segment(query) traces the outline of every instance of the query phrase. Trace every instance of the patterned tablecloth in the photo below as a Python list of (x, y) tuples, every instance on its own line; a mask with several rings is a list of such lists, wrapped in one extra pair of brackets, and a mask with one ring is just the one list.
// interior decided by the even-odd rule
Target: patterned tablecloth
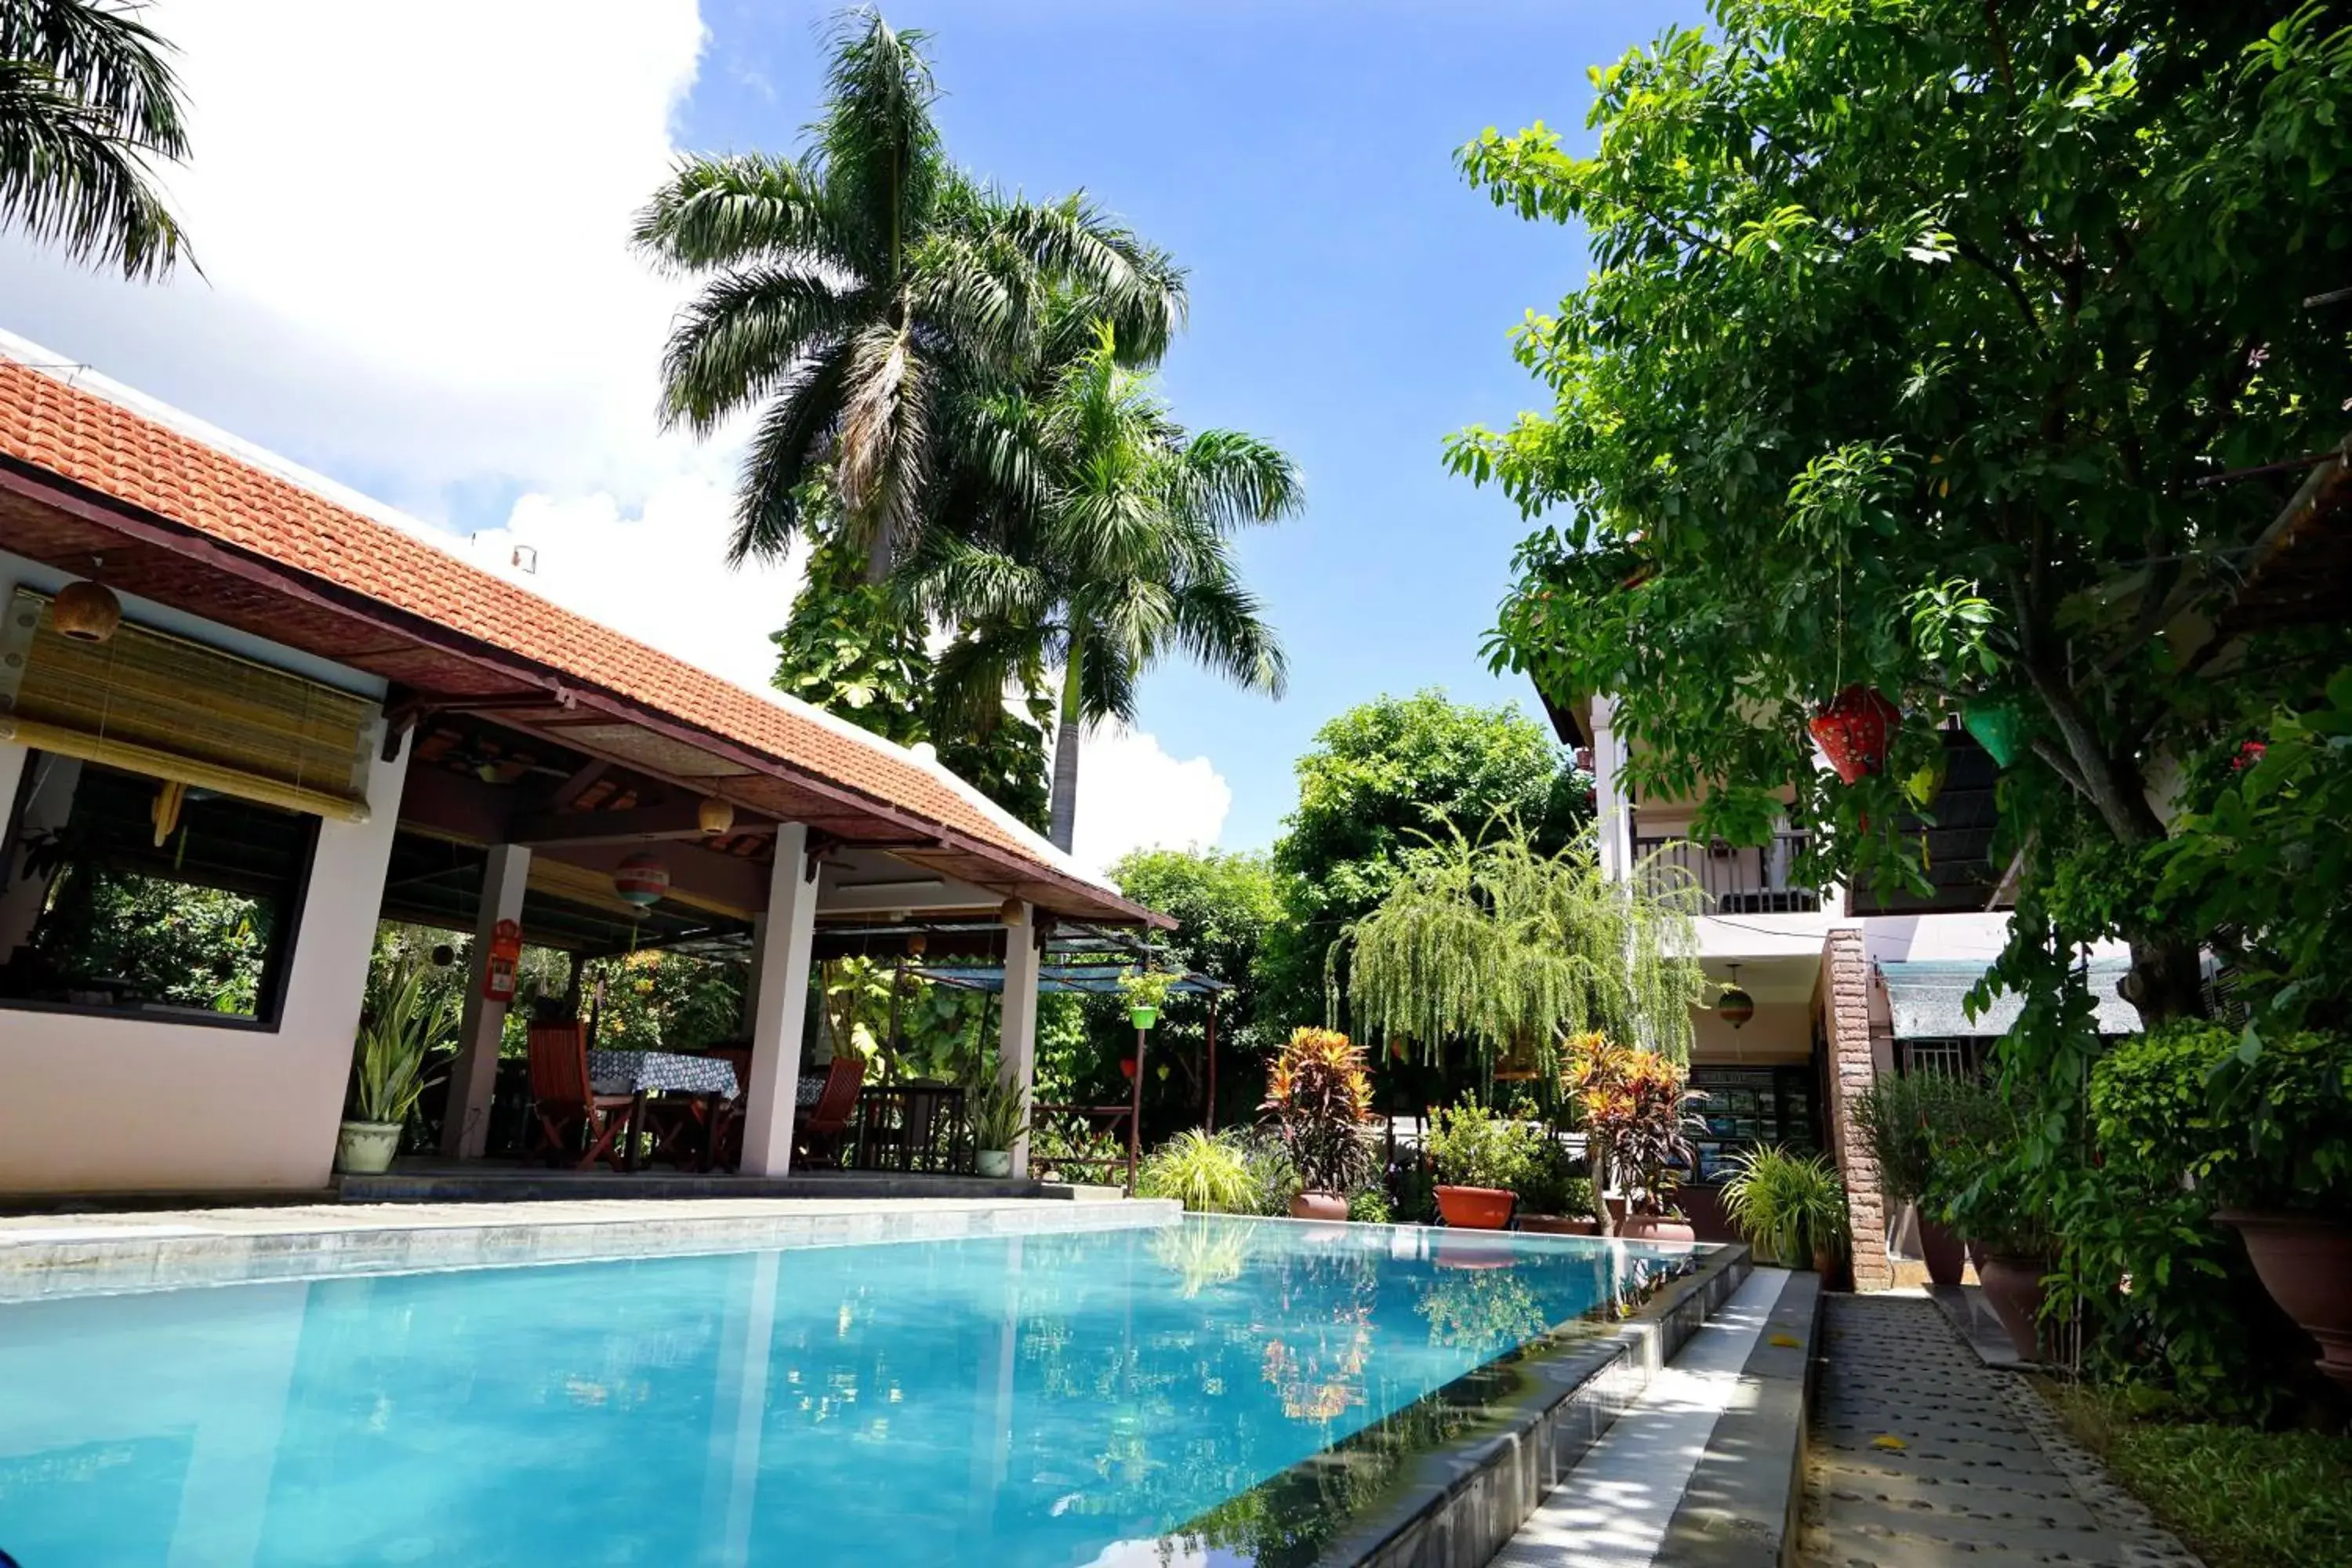
[(656, 1051), (619, 1050), (592, 1050), (586, 1054), (588, 1071), (594, 1091), (604, 1094), (671, 1091), (735, 1098), (740, 1090), (733, 1065), (723, 1058)]

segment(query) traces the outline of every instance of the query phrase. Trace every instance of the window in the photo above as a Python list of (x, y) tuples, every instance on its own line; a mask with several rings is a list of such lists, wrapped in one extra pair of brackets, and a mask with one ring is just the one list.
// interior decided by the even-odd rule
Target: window
[(1913, 1039), (1898, 1041), (1898, 1068), (1905, 1073), (1931, 1074), (1958, 1079), (1977, 1077), (1981, 1047), (1989, 1042), (1958, 1037)]
[(29, 752), (0, 860), (0, 1004), (275, 1026), (315, 843), (314, 816), (56, 752)]
[(1811, 1068), (1797, 1067), (1738, 1068), (1700, 1065), (1690, 1069), (1689, 1087), (1706, 1097), (1695, 1107), (1706, 1127), (1691, 1140), (1697, 1158), (1696, 1181), (1714, 1182), (1727, 1174), (1733, 1158), (1759, 1147), (1779, 1143), (1799, 1152), (1811, 1152), (1817, 1145), (1813, 1120), (1813, 1079)]

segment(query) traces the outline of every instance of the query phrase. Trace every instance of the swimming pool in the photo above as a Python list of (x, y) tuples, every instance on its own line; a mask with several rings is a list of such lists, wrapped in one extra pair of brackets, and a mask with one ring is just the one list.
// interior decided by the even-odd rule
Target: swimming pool
[[(251, 1284), (0, 1306), (0, 1544), (26, 1568), (71, 1564), (477, 1563), (895, 1565), (1251, 1563), (1289, 1527), (1268, 1517), (1262, 1483), (1553, 1327), (1592, 1314), (1677, 1266), (1677, 1251), (1591, 1240), (1192, 1217), (1167, 1228), (646, 1258), (590, 1264)], [(1151, 1543), (1186, 1529), (1192, 1536), (1173, 1559)]]

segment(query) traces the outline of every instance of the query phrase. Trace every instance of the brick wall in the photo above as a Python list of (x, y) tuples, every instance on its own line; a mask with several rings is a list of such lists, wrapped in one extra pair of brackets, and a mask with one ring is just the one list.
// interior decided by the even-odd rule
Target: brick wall
[(1860, 1290), (1884, 1289), (1895, 1283), (1886, 1246), (1889, 1218), (1874, 1161), (1852, 1113), (1853, 1100), (1874, 1080), (1875, 1071), (1869, 1016), (1869, 969), (1860, 929), (1832, 929), (1826, 941), (1822, 975), (1824, 1020), (1831, 1069), (1830, 1131), (1832, 1144), (1847, 1185), (1853, 1225), (1855, 1286)]

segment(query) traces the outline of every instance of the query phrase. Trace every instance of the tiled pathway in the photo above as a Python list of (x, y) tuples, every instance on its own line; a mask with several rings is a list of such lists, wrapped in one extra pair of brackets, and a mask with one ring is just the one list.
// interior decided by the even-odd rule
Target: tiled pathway
[(1826, 1301), (1822, 1367), (1807, 1461), (1804, 1527), (1799, 1560), (1807, 1568), (2022, 1568), (2049, 1564), (2130, 1564), (2161, 1568), (2199, 1568), (2199, 1562), (2063, 1435), (2047, 1406), (2017, 1374), (1988, 1368), (1958, 1340), (1941, 1309), (1923, 1297), (1841, 1295)]

